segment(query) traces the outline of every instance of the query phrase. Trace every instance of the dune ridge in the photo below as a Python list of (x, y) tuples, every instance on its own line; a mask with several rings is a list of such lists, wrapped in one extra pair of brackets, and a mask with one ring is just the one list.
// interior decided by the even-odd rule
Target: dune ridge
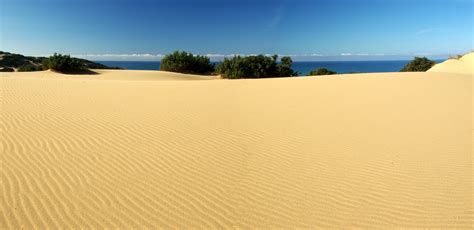
[(1, 143), (0, 229), (35, 228), (250, 228), (337, 228), (346, 227), (375, 228), (379, 227), (469, 229), (473, 227), (472, 179), (472, 76), (465, 74), (431, 72), (417, 73), (358, 74), (318, 77), (246, 80), (194, 81), (190, 79), (214, 79), (161, 72), (101, 70), (98, 75), (75, 76), (46, 72), (0, 74), (0, 115)]
[(463, 56), (458, 59), (449, 59), (446, 61), (442, 63), (440, 63), (431, 68), (428, 72), (454, 73), (463, 74), (467, 74), (474, 75), (474, 51)]

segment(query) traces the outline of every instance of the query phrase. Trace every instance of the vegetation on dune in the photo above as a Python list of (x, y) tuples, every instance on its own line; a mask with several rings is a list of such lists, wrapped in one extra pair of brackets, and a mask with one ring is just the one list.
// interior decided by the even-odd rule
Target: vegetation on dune
[[(2, 67), (5, 69), (11, 69), (15, 68), (19, 71), (35, 71), (44, 70), (50, 68), (44, 64), (48, 58), (42, 57), (37, 57), (25, 56), (18, 54), (16, 54), (0, 51), (0, 68)], [(108, 67), (108, 66), (83, 59), (75, 58), (69, 58), (73, 60), (77, 63), (81, 63), (88, 69), (121, 69), (116, 67)]]
[(474, 50), (472, 50), (463, 54), (450, 55), (448, 58), (449, 59), (459, 60), (463, 57), (469, 54), (474, 53)]
[(5, 68), (0, 68), (0, 72), (13, 72), (16, 71), (12, 68), (8, 67), (3, 67)]
[(282, 77), (286, 77), (297, 76), (297, 74), (292, 68), (292, 59), (289, 57), (283, 57), (280, 63), (277, 63), (278, 56), (276, 55), (270, 57), (262, 55), (255, 56), (247, 56), (249, 57), (236, 56), (229, 59), (225, 58), (223, 62), (217, 66), (216, 73), (221, 74), (222, 77), (228, 79), (251, 78), (261, 78)]
[[(293, 62), (291, 58), (291, 57), (286, 56), (281, 58), (281, 62), (278, 64), (277, 65), (278, 77), (287, 77), (298, 76), (298, 73), (292, 69), (292, 66)], [(275, 56), (276, 58), (276, 55)]]
[(84, 63), (72, 58), (68, 55), (64, 55), (55, 53), (53, 56), (51, 56), (43, 61), (43, 66), (54, 71), (60, 72), (63, 73), (78, 72), (87, 70), (87, 68), (85, 64)]
[(27, 64), (22, 66), (16, 71), (23, 72), (37, 71), (41, 71), (43, 70), (43, 66), (41, 65)]
[(451, 57), (450, 55), (448, 59), (451, 59), (458, 60), (464, 56), (462, 55), (455, 55), (453, 56), (452, 54)]
[(167, 55), (161, 60), (160, 69), (164, 71), (192, 74), (210, 74), (214, 72), (215, 68), (214, 64), (211, 63), (209, 58), (205, 56), (195, 55), (191, 53), (186, 52), (182, 51), (176, 51)]
[(0, 51), (0, 55), (2, 55), (2, 57), (0, 61), (0, 66), (6, 67), (19, 68), (22, 66), (30, 64), (41, 64), (41, 62), (45, 59), (41, 57), (31, 57), (25, 56), (18, 54), (14, 54), (6, 52)]
[(427, 59), (429, 58), (423, 57), (415, 57), (415, 59), (406, 65), (400, 72), (424, 72), (432, 68), (436, 63), (437, 62)]
[(326, 68), (321, 68), (317, 69), (310, 71), (309, 76), (324, 75), (332, 75), (337, 74), (337, 72), (330, 70)]

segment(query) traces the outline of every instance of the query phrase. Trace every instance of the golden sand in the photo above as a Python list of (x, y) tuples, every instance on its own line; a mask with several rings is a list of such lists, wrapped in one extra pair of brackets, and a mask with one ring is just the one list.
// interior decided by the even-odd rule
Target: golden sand
[(469, 74), (474, 75), (474, 52), (466, 55), (458, 59), (450, 59), (440, 64), (435, 65), (433, 68), (428, 71), (429, 72), (453, 73)]
[(143, 228), (165, 227), (188, 228), (336, 228), (340, 227), (462, 228), (473, 228), (473, 200), (472, 73), (454, 73), (450, 66), (441, 64), (434, 67), (438, 72), (414, 73), (359, 74), (316, 77), (251, 80), (192, 80), (213, 78), (152, 71), (135, 71), (105, 70), (96, 75), (63, 75), (50, 72), (20, 73), (1, 73), (0, 78), (0, 148), (1, 152), (0, 191), (0, 229)]

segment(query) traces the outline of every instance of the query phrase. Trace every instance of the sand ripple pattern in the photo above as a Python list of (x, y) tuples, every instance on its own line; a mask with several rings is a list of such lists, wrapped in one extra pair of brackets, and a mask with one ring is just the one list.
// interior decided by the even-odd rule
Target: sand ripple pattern
[(0, 76), (0, 148), (1, 152), (0, 185), (0, 229), (158, 228), (325, 228), (373, 227), (473, 229), (472, 100), (472, 76), (434, 73), (356, 75), (294, 79), (195, 81), (104, 80), (96, 76), (60, 77), (39, 74)]

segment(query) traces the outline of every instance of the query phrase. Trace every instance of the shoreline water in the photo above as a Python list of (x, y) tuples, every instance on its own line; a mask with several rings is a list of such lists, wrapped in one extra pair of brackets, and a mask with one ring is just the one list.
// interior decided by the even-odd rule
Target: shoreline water
[[(340, 73), (365, 73), (388, 72), (397, 72), (412, 60), (390, 60), (388, 61), (384, 60), (382, 61), (301, 61), (293, 62), (293, 69), (303, 75), (308, 74), (311, 70), (319, 68), (327, 68)], [(105, 65), (124, 68), (130, 70), (160, 70), (160, 61), (94, 61)], [(445, 60), (433, 60), (439, 63)], [(217, 64), (218, 62), (213, 62)]]

